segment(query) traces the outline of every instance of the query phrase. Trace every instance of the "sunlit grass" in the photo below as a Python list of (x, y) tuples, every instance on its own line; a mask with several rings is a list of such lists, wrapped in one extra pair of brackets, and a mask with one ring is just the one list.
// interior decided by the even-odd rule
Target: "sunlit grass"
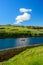
[(43, 46), (40, 46), (38, 47), (27, 49), (19, 54), (13, 57), (7, 61), (5, 62), (0, 62), (0, 65), (43, 65)]

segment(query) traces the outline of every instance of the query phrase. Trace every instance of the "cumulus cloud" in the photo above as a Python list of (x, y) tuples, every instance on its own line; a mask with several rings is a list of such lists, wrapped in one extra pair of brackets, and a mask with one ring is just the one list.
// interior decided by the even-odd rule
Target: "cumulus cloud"
[(17, 24), (27, 20), (30, 20), (31, 16), (30, 14), (26, 13), (22, 14), (24, 15), (20, 15), (16, 17), (16, 20), (15, 24)]
[(20, 8), (19, 11), (21, 12), (25, 12), (21, 15), (18, 15), (15, 20), (16, 20), (14, 24), (18, 24), (23, 22), (24, 21), (30, 20), (31, 18), (31, 14), (27, 13), (33, 11), (30, 9)]
[(21, 12), (25, 12), (23, 13), (27, 12), (31, 12), (33, 10), (31, 9), (20, 8), (19, 11)]

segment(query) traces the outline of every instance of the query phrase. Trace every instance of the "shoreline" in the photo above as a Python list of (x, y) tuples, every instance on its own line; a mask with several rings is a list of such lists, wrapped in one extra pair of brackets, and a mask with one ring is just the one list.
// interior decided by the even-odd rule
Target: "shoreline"
[(13, 49), (24, 48), (31, 48), (39, 46), (43, 46), (43, 44), (35, 44), (33, 45), (24, 46), (16, 47), (11, 48), (1, 49), (0, 51), (4, 51), (5, 49), (5, 51)]
[(0, 36), (0, 39), (11, 38), (26, 38), (37, 37), (43, 37), (43, 36), (28, 36), (22, 37), (24, 36), (18, 37), (9, 37), (11, 36), (7, 37), (4, 37)]
[(32, 48), (40, 46), (43, 46), (43, 44), (36, 44), (36, 45), (24, 46), (23, 47), (11, 48), (0, 50), (0, 62), (5, 61), (6, 61), (12, 57), (16, 55), (25, 50), (29, 48), (29, 49)]

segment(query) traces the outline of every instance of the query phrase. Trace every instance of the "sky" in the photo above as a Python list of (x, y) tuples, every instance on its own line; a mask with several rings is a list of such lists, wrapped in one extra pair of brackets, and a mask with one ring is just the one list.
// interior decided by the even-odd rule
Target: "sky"
[(0, 0), (0, 25), (4, 25), (9, 24), (14, 25), (18, 25), (31, 26), (43, 26), (43, 0)]

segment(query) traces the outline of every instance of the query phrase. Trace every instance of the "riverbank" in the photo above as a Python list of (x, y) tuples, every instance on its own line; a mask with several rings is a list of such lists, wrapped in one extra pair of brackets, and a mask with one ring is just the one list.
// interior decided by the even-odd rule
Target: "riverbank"
[[(0, 35), (0, 39), (9, 38), (24, 38), (35, 37), (43, 37), (43, 34), (37, 35), (38, 34), (34, 34), (34, 36), (31, 34), (15, 34), (13, 35), (12, 33), (12, 36), (9, 36), (10, 34), (6, 36), (2, 35), (4, 36)], [(4, 34), (6, 34), (5, 32)], [(1, 33), (0, 32), (0, 34), (1, 34)]]
[[(13, 57), (6, 61), (0, 62), (0, 65), (43, 65), (43, 46), (36, 46), (38, 47), (28, 48), (26, 49), (17, 55), (13, 56)], [(20, 50), (20, 49), (19, 48), (19, 50)]]
[(23, 47), (11, 48), (0, 50), (0, 62), (5, 61), (6, 61), (12, 57), (22, 52), (27, 49), (33, 48), (41, 46), (43, 46), (43, 44), (37, 44), (35, 45), (25, 46)]

